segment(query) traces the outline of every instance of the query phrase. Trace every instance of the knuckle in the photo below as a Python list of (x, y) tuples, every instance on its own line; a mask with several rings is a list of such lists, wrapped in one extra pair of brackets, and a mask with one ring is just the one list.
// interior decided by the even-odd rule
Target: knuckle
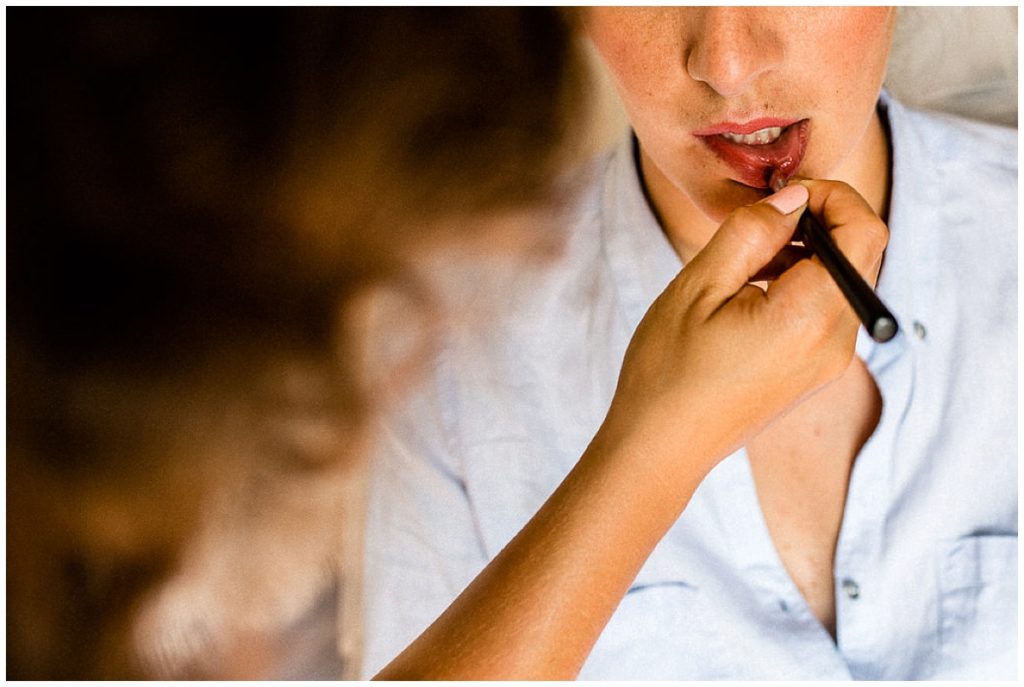
[[(694, 273), (688, 274), (684, 272), (684, 277), (673, 283), (671, 290), (667, 290), (664, 297), (656, 300), (656, 304), (660, 301), (666, 301), (672, 305), (677, 317), (683, 321), (688, 321), (704, 312), (715, 299), (715, 286), (704, 273)], [(664, 302), (661, 307), (665, 309), (669, 306)]]
[(856, 318), (849, 306), (822, 266), (812, 263), (806, 266), (806, 274), (812, 277), (805, 282), (804, 296), (797, 304), (791, 304), (781, 316), (787, 331), (788, 348), (792, 354), (805, 361), (807, 371), (819, 385), (840, 377), (848, 367), (854, 353), (854, 338), (849, 334), (855, 330)]
[(850, 364), (853, 354), (853, 345), (846, 345), (845, 337), (839, 335), (840, 323), (832, 321), (832, 316), (819, 317), (813, 323), (814, 327), (807, 327), (800, 343), (800, 354), (810, 361), (814, 374), (820, 383), (831, 381), (841, 376)]
[(793, 334), (799, 348), (804, 355), (814, 356), (819, 352), (829, 348), (835, 337), (835, 333), (842, 324), (848, 306), (836, 287), (832, 284), (820, 281), (813, 291), (809, 292), (799, 308), (791, 313), (791, 322), (794, 328)]
[(827, 188), (833, 192), (842, 193), (848, 193), (855, 194), (857, 193), (853, 187), (845, 181), (837, 180), (826, 180), (825, 183)]
[(803, 344), (805, 348), (805, 353), (809, 355), (815, 355), (822, 351), (829, 350), (830, 337), (834, 324), (833, 313), (820, 311), (806, 314), (802, 327), (805, 333), (803, 337)]
[(863, 272), (878, 264), (889, 242), (889, 228), (880, 220), (876, 219), (854, 228), (847, 235), (847, 249), (849, 259)]
[(868, 248), (871, 254), (876, 257), (880, 256), (884, 251), (888, 244), (890, 236), (890, 232), (888, 226), (880, 220), (871, 223), (866, 231)]
[(848, 221), (862, 214), (876, 216), (867, 202), (856, 189), (845, 182), (836, 180), (815, 180), (810, 190), (812, 207), (827, 216), (833, 216), (844, 217)]
[(844, 181), (829, 179), (822, 179), (813, 181), (824, 195), (844, 196), (850, 194), (858, 195), (854, 188)]

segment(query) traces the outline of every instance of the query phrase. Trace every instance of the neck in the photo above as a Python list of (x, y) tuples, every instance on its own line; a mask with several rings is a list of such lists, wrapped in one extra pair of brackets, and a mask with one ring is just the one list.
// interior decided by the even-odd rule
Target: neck
[[(688, 195), (673, 184), (650, 159), (641, 145), (639, 153), (639, 167), (647, 199), (674, 249), (685, 264), (696, 255), (713, 236), (720, 224), (707, 216), (693, 203)], [(846, 182), (860, 193), (880, 217), (887, 218), (891, 180), (889, 135), (877, 109), (863, 136), (851, 155), (829, 174), (829, 178)]]

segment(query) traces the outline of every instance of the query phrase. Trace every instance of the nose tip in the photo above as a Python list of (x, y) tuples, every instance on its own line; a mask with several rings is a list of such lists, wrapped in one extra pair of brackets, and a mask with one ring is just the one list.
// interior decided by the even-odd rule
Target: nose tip
[(692, 53), (686, 65), (691, 78), (705, 83), (719, 94), (725, 97), (737, 96), (743, 93), (762, 70), (758, 69), (742, 55), (735, 51), (721, 51), (716, 55), (708, 57)]
[(751, 15), (736, 8), (723, 9), (709, 9), (691, 45), (686, 60), (686, 69), (691, 78), (706, 84), (721, 96), (726, 97), (741, 95), (762, 74), (772, 69), (779, 61), (780, 49), (777, 43), (769, 33), (758, 29)]

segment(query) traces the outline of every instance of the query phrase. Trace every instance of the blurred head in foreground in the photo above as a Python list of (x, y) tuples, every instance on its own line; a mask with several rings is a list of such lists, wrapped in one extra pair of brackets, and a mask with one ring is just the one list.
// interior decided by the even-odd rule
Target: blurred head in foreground
[(193, 677), (233, 671), (216, 663), (180, 666), (173, 657), (137, 657), (136, 621), (168, 577), (195, 561), (223, 582), (216, 599), (184, 598), (182, 605), (223, 609), (177, 640), (199, 653), (224, 627), (248, 614), (252, 623), (295, 613), (313, 592), (279, 583), (293, 572), (311, 583), (330, 574), (329, 552), (337, 549), (345, 470), (359, 454), (360, 429), (372, 405), (373, 389), (361, 388), (351, 362), (355, 345), (345, 305), (375, 283), (403, 283), (403, 262), (431, 242), (487, 240), (458, 227), (486, 225), (477, 220), (556, 202), (581, 98), (582, 69), (563, 15), (549, 9), (15, 9), (8, 11), (8, 256), (7, 675), (13, 679), (143, 678), (163, 661)]

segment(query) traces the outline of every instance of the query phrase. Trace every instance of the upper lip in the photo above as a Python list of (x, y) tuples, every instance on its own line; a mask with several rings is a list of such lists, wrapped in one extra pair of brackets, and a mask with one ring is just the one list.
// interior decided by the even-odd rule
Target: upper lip
[(784, 128), (798, 122), (800, 118), (787, 119), (768, 117), (762, 117), (741, 123), (729, 122), (721, 122), (693, 132), (695, 136), (709, 136), (730, 133), (742, 135), (749, 134), (762, 129), (773, 127)]

